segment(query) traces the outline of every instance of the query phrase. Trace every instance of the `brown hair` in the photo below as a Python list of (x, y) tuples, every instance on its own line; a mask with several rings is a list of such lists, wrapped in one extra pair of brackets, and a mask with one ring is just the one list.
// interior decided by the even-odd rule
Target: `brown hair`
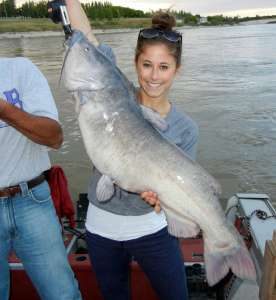
[[(138, 59), (140, 55), (143, 51), (144, 47), (148, 45), (154, 45), (158, 43), (160, 43), (165, 44), (175, 59), (177, 68), (181, 65), (181, 60), (182, 48), (181, 41), (176, 43), (172, 42), (161, 36), (160, 37), (151, 39), (147, 39), (138, 37), (137, 43), (135, 51), (135, 62), (137, 63)], [(175, 17), (168, 12), (160, 11), (159, 11), (153, 15), (151, 28), (160, 30), (161, 31), (174, 31), (173, 28), (176, 24), (176, 22)]]

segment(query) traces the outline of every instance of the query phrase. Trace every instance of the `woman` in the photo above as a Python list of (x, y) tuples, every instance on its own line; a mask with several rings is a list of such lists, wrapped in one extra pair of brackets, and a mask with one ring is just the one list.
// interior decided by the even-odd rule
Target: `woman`
[[(129, 299), (129, 264), (133, 256), (147, 275), (153, 287), (161, 299), (179, 300), (188, 299), (185, 272), (178, 241), (168, 233), (166, 218), (160, 207), (160, 203), (156, 194), (151, 191), (146, 191), (140, 195), (129, 193), (116, 186), (115, 192), (110, 201), (101, 202), (97, 199), (96, 190), (101, 174), (95, 169), (89, 187), (88, 195), (90, 202), (87, 214), (86, 227), (89, 253), (104, 299), (121, 300)], [(138, 37), (135, 55), (135, 63), (139, 86), (137, 90), (137, 101), (141, 106), (145, 116), (156, 128), (163, 135), (193, 158), (195, 157), (198, 130), (194, 122), (186, 115), (179, 113), (168, 98), (168, 93), (181, 64), (182, 38), (181, 34), (171, 28), (176, 24), (174, 18), (167, 13), (159, 13), (153, 17), (151, 28), (141, 30)], [(112, 50), (108, 46), (99, 44), (92, 32), (88, 21), (79, 3), (75, 0), (67, 0), (67, 7), (72, 27), (85, 33), (91, 42), (115, 63), (115, 59)], [(146, 200), (142, 202), (141, 197)]]

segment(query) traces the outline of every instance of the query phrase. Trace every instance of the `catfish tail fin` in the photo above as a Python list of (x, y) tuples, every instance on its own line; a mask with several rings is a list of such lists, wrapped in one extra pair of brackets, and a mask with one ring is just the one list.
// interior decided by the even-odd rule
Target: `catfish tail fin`
[(208, 239), (204, 240), (205, 256), (205, 265), (207, 281), (210, 286), (214, 285), (224, 278), (230, 270), (238, 277), (242, 279), (252, 280), (256, 280), (256, 273), (254, 264), (246, 247), (242, 244), (235, 248), (231, 248), (224, 245), (225, 250), (221, 249), (218, 251), (210, 251), (210, 244), (208, 244)]

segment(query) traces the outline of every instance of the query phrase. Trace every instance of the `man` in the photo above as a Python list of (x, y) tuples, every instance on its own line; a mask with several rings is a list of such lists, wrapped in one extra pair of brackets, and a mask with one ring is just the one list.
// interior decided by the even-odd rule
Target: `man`
[(9, 299), (9, 271), (8, 258), (9, 254), (13, 249), (21, 260), (28, 275), (35, 286), (41, 298), (47, 300), (59, 300), (66, 299), (70, 300), (81, 299), (76, 280), (67, 260), (66, 253), (61, 234), (61, 230), (52, 201), (48, 184), (45, 179), (43, 172), (51, 167), (48, 152), (49, 148), (57, 149), (61, 146), (63, 138), (61, 126), (58, 121), (57, 109), (46, 79), (42, 74), (27, 58), (0, 58), (0, 155), (1, 159), (0, 168), (0, 299), (5, 300)]

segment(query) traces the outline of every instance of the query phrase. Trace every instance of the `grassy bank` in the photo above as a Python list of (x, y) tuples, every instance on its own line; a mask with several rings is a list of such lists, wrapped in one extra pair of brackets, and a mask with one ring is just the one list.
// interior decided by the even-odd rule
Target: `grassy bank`
[[(18, 32), (41, 31), (61, 31), (61, 24), (54, 24), (51, 20), (47, 19), (18, 19), (12, 18), (10, 19), (0, 19), (0, 33), (11, 32)], [(146, 18), (120, 18), (122, 19), (104, 20), (97, 20), (92, 22), (93, 28), (100, 29), (132, 28), (136, 28), (145, 27), (150, 25), (150, 19)]]

